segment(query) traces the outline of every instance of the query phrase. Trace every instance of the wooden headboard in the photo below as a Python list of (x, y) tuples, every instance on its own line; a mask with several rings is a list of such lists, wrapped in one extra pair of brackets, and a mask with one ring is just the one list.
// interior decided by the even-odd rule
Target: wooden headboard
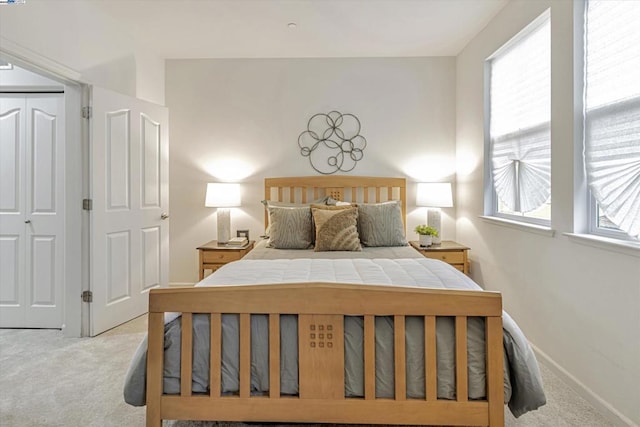
[[(403, 221), (406, 221), (406, 178), (346, 176), (316, 176), (265, 178), (265, 200), (301, 203), (307, 203), (325, 196), (329, 196), (337, 200), (358, 203), (373, 203), (399, 199), (401, 203)], [(268, 224), (268, 214), (265, 209), (265, 228)]]

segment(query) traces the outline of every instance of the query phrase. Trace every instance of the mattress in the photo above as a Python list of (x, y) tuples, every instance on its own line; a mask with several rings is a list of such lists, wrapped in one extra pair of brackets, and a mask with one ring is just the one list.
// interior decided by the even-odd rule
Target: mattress
[[(249, 285), (274, 283), (333, 282), (356, 284), (404, 286), (441, 289), (480, 290), (480, 286), (448, 264), (420, 256), (416, 258), (332, 259), (246, 259), (228, 264), (203, 280), (196, 286)], [(505, 399), (515, 417), (545, 404), (545, 398), (539, 371), (535, 357), (524, 335), (512, 319), (504, 312), (503, 319), (505, 358)], [(362, 317), (345, 317), (345, 395), (350, 396), (363, 396)], [(452, 318), (437, 318), (438, 398), (455, 399), (454, 322)], [(422, 319), (408, 317), (406, 326), (407, 354), (407, 397), (424, 398), (424, 327)], [(379, 316), (376, 320), (376, 397), (393, 397), (393, 319)], [(251, 319), (252, 394), (268, 392), (268, 322), (265, 316), (253, 315)], [(470, 317), (468, 322), (469, 372), (469, 399), (483, 398), (485, 393), (484, 358), (484, 320)], [(297, 321), (295, 316), (281, 316), (281, 391), (285, 394), (297, 394)], [(238, 391), (238, 315), (223, 315), (223, 365), (222, 392), (233, 393)], [(178, 314), (167, 314), (165, 329), (165, 393), (179, 393), (180, 319)], [(208, 326), (208, 315), (194, 315), (194, 354), (193, 391), (206, 393), (208, 389)], [(127, 374), (125, 388), (125, 401), (136, 406), (145, 405), (146, 340), (141, 343)]]

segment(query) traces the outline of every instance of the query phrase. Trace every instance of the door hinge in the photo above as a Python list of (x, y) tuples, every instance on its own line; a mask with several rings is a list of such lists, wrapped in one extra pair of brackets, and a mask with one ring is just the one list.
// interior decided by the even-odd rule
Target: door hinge
[(82, 294), (82, 300), (83, 302), (92, 303), (93, 298), (92, 291), (83, 291)]
[(91, 211), (92, 209), (92, 199), (83, 199), (83, 201), (82, 206), (83, 210)]
[(82, 107), (82, 118), (87, 119), (91, 119), (92, 117), (92, 107), (90, 106), (85, 106), (87, 107)]

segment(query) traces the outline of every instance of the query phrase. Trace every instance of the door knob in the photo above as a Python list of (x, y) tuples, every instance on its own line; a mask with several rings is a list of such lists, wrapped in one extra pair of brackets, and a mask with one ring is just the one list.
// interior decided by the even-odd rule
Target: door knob
[(25, 224), (30, 224), (31, 222), (31, 220), (25, 220), (25, 222), (24, 220)]
[(168, 219), (169, 218), (169, 214), (168, 214), (164, 212), (161, 215), (161, 219), (164, 220)]

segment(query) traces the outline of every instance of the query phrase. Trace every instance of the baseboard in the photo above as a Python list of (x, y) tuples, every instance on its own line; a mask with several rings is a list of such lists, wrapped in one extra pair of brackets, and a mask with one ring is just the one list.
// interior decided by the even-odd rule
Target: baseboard
[(196, 283), (186, 282), (169, 282), (168, 285), (168, 287), (193, 287), (195, 284)]
[(531, 343), (531, 346), (536, 354), (538, 360), (548, 368), (564, 382), (589, 403), (606, 418), (617, 426), (626, 427), (639, 427), (637, 424), (621, 413), (575, 377), (558, 364), (545, 353)]

